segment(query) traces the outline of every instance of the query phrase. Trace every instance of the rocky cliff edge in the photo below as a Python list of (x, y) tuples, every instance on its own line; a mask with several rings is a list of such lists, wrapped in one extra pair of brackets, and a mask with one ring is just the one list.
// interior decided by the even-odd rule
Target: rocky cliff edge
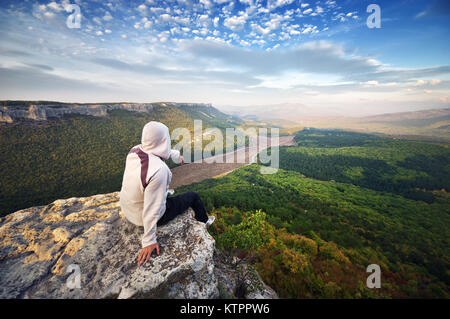
[[(121, 212), (119, 202), (119, 192), (88, 197), (57, 200), (48, 205), (28, 208), (3, 217), (0, 221), (0, 298), (202, 298), (235, 297), (242, 287), (241, 276), (233, 265), (218, 258), (214, 240), (207, 231), (204, 224), (194, 220), (191, 209), (166, 225), (158, 228), (157, 235), (160, 248), (160, 256), (153, 255), (147, 264), (138, 267), (136, 262), (139, 251), (143, 229), (128, 222)], [(261, 278), (257, 275), (248, 277), (244, 283), (248, 287), (260, 287), (256, 290), (244, 289), (245, 298), (277, 298), (276, 293), (262, 282)]]

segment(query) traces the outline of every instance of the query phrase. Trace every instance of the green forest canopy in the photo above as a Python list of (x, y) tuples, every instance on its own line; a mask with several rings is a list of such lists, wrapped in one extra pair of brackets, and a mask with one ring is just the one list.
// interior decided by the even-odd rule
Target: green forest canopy
[[(220, 218), (212, 232), (221, 248), (242, 251), (257, 256), (256, 266), (263, 277), (282, 297), (449, 297), (450, 199), (447, 192), (447, 180), (441, 178), (448, 166), (448, 147), (433, 144), (387, 139), (363, 134), (314, 130), (300, 133), (296, 139), (300, 146), (280, 148), (280, 170), (274, 175), (261, 175), (256, 164), (236, 170), (227, 176), (181, 187), (176, 193), (191, 190), (199, 192), (208, 209)], [(365, 287), (365, 268), (372, 263), (380, 264), (383, 274), (382, 290), (373, 291)], [(379, 189), (378, 184), (370, 185), (371, 178), (387, 184), (409, 178), (412, 182), (407, 186), (424, 193), (416, 198), (404, 188)], [(409, 158), (427, 156), (427, 165), (403, 165)], [(367, 173), (373, 167), (381, 169), (381, 180)], [(355, 158), (347, 162), (338, 156)], [(419, 176), (423, 176), (428, 184), (423, 184)], [(252, 227), (257, 222), (259, 228)], [(310, 178), (304, 175), (323, 179)]]

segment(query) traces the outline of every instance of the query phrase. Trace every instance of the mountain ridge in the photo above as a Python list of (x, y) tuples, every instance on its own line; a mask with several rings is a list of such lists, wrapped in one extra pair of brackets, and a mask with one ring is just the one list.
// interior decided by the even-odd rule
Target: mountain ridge
[[(440, 108), (406, 112), (381, 113), (381, 114), (353, 117), (355, 116), (329, 115), (319, 115), (313, 112), (311, 113), (307, 110), (300, 110), (298, 114), (292, 104), (290, 109), (279, 113), (275, 113), (278, 119), (274, 120), (274, 113), (270, 113), (262, 111), (258, 113), (241, 115), (242, 118), (248, 118), (254, 121), (265, 121), (274, 125), (283, 120), (286, 128), (290, 128), (310, 127), (332, 129), (340, 129), (358, 131), (368, 133), (379, 133), (391, 135), (399, 135), (420, 136), (446, 139), (450, 141), (450, 108)], [(295, 113), (300, 115), (296, 117)], [(269, 117), (272, 116), (272, 121)]]
[[(206, 108), (213, 108), (212, 104), (208, 103), (187, 103), (165, 102), (137, 103), (71, 103), (43, 101), (0, 101), (0, 122), (11, 123), (20, 119), (28, 119), (40, 121), (45, 121), (49, 118), (60, 118), (66, 114), (77, 114), (101, 117), (107, 116), (109, 111), (116, 110), (124, 110), (138, 112), (148, 112), (152, 110), (156, 107), (164, 107), (168, 106), (177, 107), (194, 107), (198, 106)], [(214, 110), (220, 111), (214, 108)]]

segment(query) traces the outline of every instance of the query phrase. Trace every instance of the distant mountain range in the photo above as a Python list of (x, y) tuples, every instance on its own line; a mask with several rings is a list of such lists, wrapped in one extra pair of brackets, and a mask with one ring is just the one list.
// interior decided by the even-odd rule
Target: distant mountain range
[(364, 117), (360, 118), (360, 122), (373, 123), (392, 123), (401, 125), (406, 126), (425, 126), (430, 125), (430, 123), (443, 121), (444, 122), (450, 120), (450, 108), (443, 109), (436, 109), (410, 112), (392, 113)]
[(443, 109), (436, 109), (419, 111), (395, 113), (384, 114), (357, 118), (343, 118), (332, 120), (319, 120), (311, 123), (311, 126), (322, 127), (332, 127), (348, 129), (361, 130), (371, 132), (376, 132), (394, 135), (415, 135), (437, 137), (444, 138), (450, 141), (450, 107)]
[(274, 126), (288, 128), (312, 127), (321, 128), (336, 128), (394, 135), (408, 135), (436, 137), (450, 140), (450, 108), (383, 114), (359, 117), (342, 116), (340, 112), (332, 108), (318, 110), (301, 104), (289, 103), (265, 106), (254, 106), (226, 109), (230, 114), (221, 111), (210, 104), (200, 103), (185, 103), (165, 102), (143, 103), (116, 102), (112, 103), (68, 103), (49, 101), (0, 101), (0, 123), (11, 123), (22, 120), (44, 121), (61, 118), (65, 115), (72, 114), (88, 115), (98, 117), (104, 117), (114, 110), (123, 110), (144, 113), (160, 112), (164, 110), (177, 109), (188, 113), (188, 118), (198, 119), (220, 128), (233, 127), (241, 125), (266, 126)]
[(231, 110), (231, 114), (239, 114), (242, 118), (254, 121), (270, 122), (274, 125), (279, 125), (283, 122), (285, 127), (306, 127), (347, 129), (361, 131), (398, 135), (418, 135), (444, 138), (450, 140), (450, 108), (424, 110), (418, 111), (391, 113), (358, 117), (344, 116), (337, 110), (331, 108), (318, 110), (301, 104), (289, 103), (266, 106), (253, 106)]
[(247, 106), (243, 107), (224, 106), (222, 110), (226, 110), (232, 114), (244, 117), (251, 116), (257, 116), (261, 120), (273, 119), (275, 118), (290, 121), (297, 121), (297, 122), (306, 118), (317, 117), (322, 117), (326, 114), (328, 116), (340, 116), (340, 111), (333, 108), (323, 108), (319, 109), (312, 107), (310, 107), (300, 103), (279, 103), (281, 104)]

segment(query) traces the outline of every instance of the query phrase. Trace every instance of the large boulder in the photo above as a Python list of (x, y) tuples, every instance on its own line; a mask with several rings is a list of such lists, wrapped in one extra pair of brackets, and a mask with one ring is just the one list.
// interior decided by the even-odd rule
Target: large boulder
[[(119, 202), (119, 192), (109, 194), (55, 201), (49, 205), (29, 208), (14, 213), (3, 218), (0, 222), (0, 298), (211, 298), (218, 297), (217, 279), (214, 270), (214, 262), (215, 242), (205, 228), (205, 224), (196, 221), (192, 216), (192, 209), (186, 212), (166, 225), (158, 228), (157, 235), (160, 248), (160, 256), (152, 256), (147, 264), (138, 267), (136, 260), (139, 252), (143, 229), (128, 222), (121, 213)], [(80, 280), (77, 286), (77, 275)]]
[(108, 194), (58, 200), (48, 205), (21, 210), (0, 219), (0, 298), (219, 298), (277, 298), (276, 293), (264, 283), (257, 273), (247, 264), (234, 257), (230, 259), (215, 249), (215, 241), (206, 230), (205, 224), (194, 220), (194, 212), (190, 209), (167, 224), (157, 228), (157, 236), (160, 247), (160, 256), (153, 255), (147, 264), (138, 266), (137, 261), (143, 229), (128, 222), (120, 211), (119, 192)]

